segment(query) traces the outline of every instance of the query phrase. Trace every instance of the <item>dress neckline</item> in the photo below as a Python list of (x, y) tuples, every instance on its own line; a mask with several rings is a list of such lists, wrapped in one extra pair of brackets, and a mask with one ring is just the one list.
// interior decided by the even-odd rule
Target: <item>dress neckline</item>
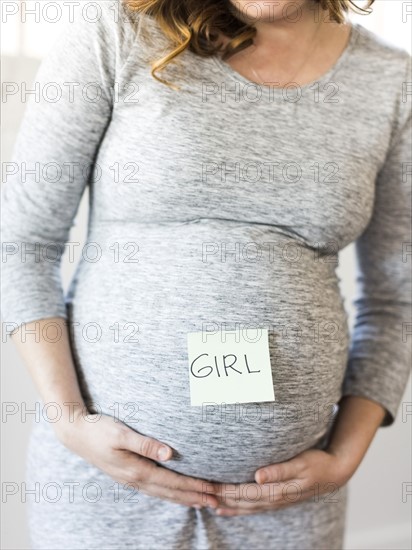
[(331, 79), (346, 62), (350, 58), (359, 35), (359, 24), (353, 21), (349, 21), (350, 33), (346, 46), (332, 66), (324, 73), (307, 84), (301, 85), (291, 82), (285, 87), (273, 87), (253, 81), (244, 76), (234, 69), (218, 55), (212, 57), (214, 63), (221, 73), (224, 74), (232, 80), (247, 86), (253, 86), (261, 89), (263, 94), (278, 95), (282, 95), (292, 86), (298, 88), (303, 92), (312, 87), (315, 83), (321, 84), (326, 83), (331, 81)]

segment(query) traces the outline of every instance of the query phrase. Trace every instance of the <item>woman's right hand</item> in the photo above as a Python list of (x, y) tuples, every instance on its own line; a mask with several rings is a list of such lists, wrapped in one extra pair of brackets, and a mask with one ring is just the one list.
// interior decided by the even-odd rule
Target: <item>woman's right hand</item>
[(172, 448), (152, 438), (141, 435), (113, 417), (105, 415), (86, 415), (85, 408), (74, 411), (70, 419), (62, 420), (55, 424), (56, 435), (63, 445), (86, 460), (123, 485), (133, 486), (137, 490), (148, 495), (176, 503), (194, 507), (210, 506), (215, 508), (218, 504), (217, 498), (213, 494), (213, 484), (205, 480), (187, 476), (171, 471), (159, 465), (155, 461), (165, 462), (172, 457)]
[[(53, 426), (56, 435), (63, 445), (123, 485), (128, 484), (137, 490), (154, 497), (189, 506), (208, 506), (217, 507), (219, 501), (211, 492), (218, 491), (217, 486), (208, 481), (179, 474), (157, 464), (156, 461), (164, 462), (172, 457), (172, 449), (156, 440), (138, 433), (111, 416), (103, 415), (88, 415), (79, 386), (76, 370), (73, 359), (67, 319), (60, 317), (42, 319), (25, 324), (25, 330), (36, 334), (36, 339), (22, 337), (20, 329), (13, 332), (13, 339), (35, 383), (43, 403), (60, 404), (64, 414)], [(56, 327), (58, 339), (48, 337), (48, 327)], [(158, 452), (162, 447), (166, 448), (165, 457), (159, 457)]]

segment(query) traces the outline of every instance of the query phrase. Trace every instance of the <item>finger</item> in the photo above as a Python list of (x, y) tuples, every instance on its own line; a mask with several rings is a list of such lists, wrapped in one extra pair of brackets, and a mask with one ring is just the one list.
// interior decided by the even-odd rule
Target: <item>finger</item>
[(281, 491), (283, 486), (281, 483), (273, 484), (260, 484), (253, 482), (249, 483), (232, 484), (230, 483), (222, 483), (216, 484), (216, 494), (221, 501), (229, 500), (237, 502), (243, 501), (258, 500), (258, 498), (265, 498), (277, 491)]
[(173, 453), (172, 448), (164, 444), (153, 438), (142, 435), (125, 426), (120, 433), (119, 449), (129, 450), (141, 456), (158, 461), (167, 461), (172, 457)]
[(299, 475), (303, 469), (303, 464), (301, 458), (294, 457), (291, 460), (266, 466), (257, 470), (255, 473), (255, 481), (260, 484), (274, 482), (278, 482), (290, 480), (299, 477)]
[(245, 509), (252, 508), (257, 506), (276, 505), (282, 502), (294, 502), (301, 498), (307, 491), (313, 493), (313, 488), (304, 483), (300, 480), (294, 480), (283, 483), (278, 483), (261, 485), (257, 484), (247, 484), (242, 490), (242, 485), (239, 485), (240, 489), (237, 494), (229, 493), (225, 495), (218, 494), (219, 502), (223, 506), (244, 508)]
[(141, 491), (155, 497), (191, 507), (195, 506), (200, 507), (207, 507), (216, 508), (218, 505), (217, 499), (211, 495), (204, 494), (196, 492), (188, 491), (173, 490), (155, 485), (145, 485), (140, 488)]
[[(185, 478), (186, 476), (170, 472), (164, 468), (157, 465), (149, 459), (140, 457), (130, 452), (126, 451), (128, 454), (123, 461), (122, 467), (116, 466), (111, 473), (112, 477), (124, 485), (135, 487), (139, 491), (146, 492), (148, 487), (150, 487), (150, 494), (155, 491), (158, 494), (167, 495), (169, 499), (172, 498), (173, 491), (189, 494), (189, 499), (194, 496), (197, 504), (205, 506), (211, 506), (215, 508), (218, 506), (218, 499), (211, 494), (193, 489), (184, 490), (176, 489), (177, 485), (176, 481), (170, 482), (171, 487), (164, 483), (164, 476), (157, 477), (151, 472), (160, 473), (164, 470), (168, 473), (174, 474), (178, 477)], [(194, 478), (187, 478), (194, 481), (193, 486), (207, 488), (205, 483), (198, 479)]]
[(300, 492), (292, 497), (285, 495), (279, 495), (275, 498), (264, 501), (241, 501), (237, 502), (234, 500), (228, 500), (223, 503), (219, 500), (219, 505), (217, 510), (233, 510), (241, 512), (250, 511), (254, 513), (262, 509), (271, 509), (275, 510), (290, 506), (314, 497), (312, 490), (308, 489), (308, 490)]
[(259, 507), (261, 508), (250, 509), (252, 510), (242, 509), (220, 508), (216, 509), (215, 511), (216, 515), (221, 516), (227, 516), (225, 517), (233, 516), (250, 515), (260, 513), (267, 512), (271, 510), (273, 508), (263, 507)]
[(266, 502), (277, 488), (277, 486), (267, 485), (261, 485), (251, 482), (253, 483), (229, 484), (220, 484), (218, 493), (216, 495), (221, 503), (225, 504), (228, 503), (232, 506), (240, 505), (252, 502)]
[(146, 482), (152, 484), (159, 485), (173, 490), (190, 491), (194, 491), (200, 493), (205, 493), (214, 494), (216, 490), (214, 483), (198, 478), (188, 476), (174, 472), (164, 467), (145, 461), (143, 475)]
[(215, 514), (219, 516), (236, 516), (258, 514), (271, 512), (275, 512), (279, 510), (293, 506), (296, 502), (283, 502), (276, 505), (257, 506), (254, 508), (247, 509), (243, 508), (237, 508), (219, 507), (215, 510)]

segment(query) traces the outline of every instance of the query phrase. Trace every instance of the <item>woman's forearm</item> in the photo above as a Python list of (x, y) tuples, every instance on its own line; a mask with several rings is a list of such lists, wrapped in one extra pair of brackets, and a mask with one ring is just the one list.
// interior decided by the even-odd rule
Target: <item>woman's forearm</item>
[(67, 322), (62, 317), (55, 317), (32, 322), (25, 325), (26, 333), (24, 340), (21, 328), (12, 334), (12, 338), (25, 364), (44, 403), (55, 403), (60, 407), (62, 424), (84, 408), (84, 402), (80, 390), (71, 351)]
[(376, 433), (385, 415), (385, 410), (382, 406), (375, 402), (366, 398), (348, 395), (343, 397), (339, 403), (339, 409), (331, 435), (327, 451), (340, 457), (347, 466), (355, 470), (361, 462)]

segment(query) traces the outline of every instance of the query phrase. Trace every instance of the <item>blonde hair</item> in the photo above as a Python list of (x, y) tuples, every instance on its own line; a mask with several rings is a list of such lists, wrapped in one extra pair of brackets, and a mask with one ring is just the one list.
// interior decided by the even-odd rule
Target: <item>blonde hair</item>
[[(165, 55), (152, 63), (152, 76), (163, 84), (176, 88), (158, 75), (170, 63), (185, 50), (189, 50), (200, 56), (207, 57), (222, 53), (223, 60), (252, 45), (256, 30), (252, 25), (246, 24), (236, 17), (233, 4), (228, 0), (122, 0), (128, 10), (133, 13), (149, 15), (157, 22), (164, 35), (170, 40), (171, 50)], [(355, 4), (353, 0), (313, 0), (322, 10), (326, 10), (331, 20), (340, 24), (345, 22), (345, 14), (351, 9), (360, 13), (370, 13), (370, 8), (375, 0), (369, 0), (366, 8), (361, 8)], [(223, 46), (217, 41), (222, 34), (230, 40)]]

